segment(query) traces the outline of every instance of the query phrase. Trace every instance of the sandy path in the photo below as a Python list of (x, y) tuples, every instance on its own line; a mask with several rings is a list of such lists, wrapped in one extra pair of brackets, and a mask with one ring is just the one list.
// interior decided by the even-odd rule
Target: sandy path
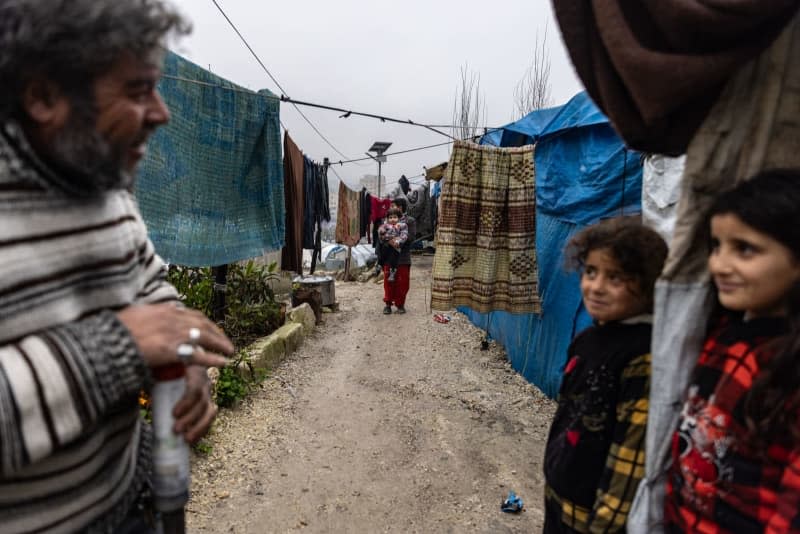
[[(224, 412), (215, 427), (211, 453), (194, 461), (194, 493), (188, 516), (190, 531), (249, 533), (294, 532), (536, 532), (540, 530), (542, 489), (541, 460), (553, 404), (510, 368), (501, 349), (493, 344), (489, 351), (480, 351), (481, 333), (457, 313), (447, 326), (434, 322), (426, 309), (431, 258), (416, 258), (406, 316), (382, 316), (382, 287), (371, 283), (337, 283), (336, 294), (342, 311), (325, 315), (325, 321), (261, 388), (238, 409)], [(498, 507), (511, 488), (525, 500), (526, 510), (518, 515), (503, 514)]]

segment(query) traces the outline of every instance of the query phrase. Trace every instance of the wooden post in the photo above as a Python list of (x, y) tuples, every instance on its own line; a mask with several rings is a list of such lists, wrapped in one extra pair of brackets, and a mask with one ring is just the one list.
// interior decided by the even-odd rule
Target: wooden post
[(215, 322), (220, 323), (224, 321), (226, 302), (226, 296), (228, 265), (223, 265), (212, 267), (212, 275), (214, 278), (212, 298), (212, 318)]
[(352, 247), (348, 246), (346, 259), (345, 262), (345, 274), (344, 281), (351, 281), (351, 269)]

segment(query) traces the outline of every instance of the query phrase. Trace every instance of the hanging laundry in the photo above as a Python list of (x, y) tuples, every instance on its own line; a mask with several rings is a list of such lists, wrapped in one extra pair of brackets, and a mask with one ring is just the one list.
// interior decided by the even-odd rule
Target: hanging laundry
[[(190, 266), (214, 266), (260, 256), (266, 252), (283, 248), (285, 227), (283, 170), (279, 122), (279, 99), (269, 91), (251, 92), (211, 73), (171, 52), (167, 52), (163, 70), (165, 75), (158, 84), (158, 88), (173, 117), (166, 126), (159, 128), (149, 142), (147, 153), (140, 167), (135, 193), (156, 250), (167, 262)], [(201, 82), (187, 84), (186, 79)]]
[(282, 251), (281, 268), (286, 271), (291, 271), (302, 274), (303, 219), (304, 213), (304, 159), (302, 153), (287, 132), (284, 136), (284, 173), (286, 220), (286, 243)]
[(341, 181), (339, 187), (338, 201), (337, 220), (336, 230), (335, 234), (336, 242), (348, 246), (355, 246), (360, 240), (359, 229), (360, 231), (360, 219), (359, 194), (351, 190)]
[(538, 270), (535, 247), (535, 208), (534, 147), (504, 148), (483, 146), (456, 140), (442, 191), (442, 202), (437, 233), (437, 252), (434, 258), (431, 308), (438, 310), (448, 310), (458, 306), (466, 306), (480, 312), (499, 310), (515, 313), (541, 313), (541, 303), (538, 291)]
[(369, 231), (371, 207), (370, 201), (371, 197), (366, 188), (363, 188), (359, 195), (360, 207), (360, 236), (369, 238), (370, 231)]
[(325, 166), (317, 163), (304, 156), (304, 189), (305, 193), (303, 227), (303, 248), (313, 250), (317, 248), (318, 235), (321, 231), (322, 222), (331, 220), (329, 205), (329, 192), (327, 182), (327, 170)]
[(401, 175), (401, 176), (398, 182), (399, 185), (403, 194), (408, 195), (411, 190), (410, 183), (408, 179), (405, 175)]
[(317, 179), (316, 175), (317, 171), (316, 164), (310, 159), (304, 156), (304, 191), (305, 195), (304, 200), (303, 239), (303, 249), (314, 249), (316, 220), (316, 206), (317, 184)]
[(387, 212), (391, 205), (391, 198), (381, 198), (372, 196), (370, 200), (370, 222), (374, 222), (382, 220), (385, 217)]
[(433, 212), (432, 207), (436, 203), (432, 201), (429, 184), (425, 183), (407, 194), (408, 206), (407, 214), (416, 220), (416, 227), (417, 235), (415, 238), (419, 237), (429, 239), (433, 233)]

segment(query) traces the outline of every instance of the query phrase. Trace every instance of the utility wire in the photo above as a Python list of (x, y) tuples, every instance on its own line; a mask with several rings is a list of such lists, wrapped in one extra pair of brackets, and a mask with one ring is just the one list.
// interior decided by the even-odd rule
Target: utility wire
[[(211, 0), (217, 8), (262, 68), (280, 90), (282, 94), (281, 99), (289, 97), (284, 89), (270, 72), (238, 29), (218, 3), (217, 0)], [(335, 147), (319, 130), (304, 113), (300, 110), (298, 106), (294, 105), (295, 108), (300, 115), (325, 142), (336, 152), (341, 156), (345, 158), (348, 157)]]
[[(435, 128), (458, 128), (458, 126), (448, 125), (432, 125), (416, 122), (410, 119), (399, 119), (381, 115), (349, 110), (342, 108), (309, 102), (295, 100), (285, 95), (280, 97), (272, 95), (262, 94), (256, 92), (248, 89), (236, 87), (232, 87), (175, 76), (165, 75), (163, 77), (188, 83), (192, 83), (201, 85), (261, 96), (265, 98), (277, 100), (295, 105), (299, 105), (340, 112), (345, 112), (340, 118), (347, 118), (352, 115), (360, 116), (377, 119), (383, 122), (391, 122), (421, 127), (429, 129), (437, 133), (453, 139), (454, 137), (444, 132), (438, 130)], [(493, 130), (498, 129), (495, 127), (479, 127), (485, 130)]]
[[(446, 142), (424, 146), (391, 153), (386, 153), (382, 156), (392, 156), (402, 154), (438, 147), (449, 145), (455, 141), (448, 141)], [(373, 159), (375, 158), (371, 156), (357, 159), (340, 161), (330, 163), (335, 163), (341, 165), (349, 163), (358, 162)]]
[(285, 95), (281, 97), (281, 101), (290, 103), (334, 111), (345, 113), (339, 118), (347, 118), (353, 115), (361, 116), (378, 119), (382, 122), (390, 122), (406, 124), (423, 127), (428, 129), (434, 132), (452, 139), (456, 139), (455, 137), (447, 133), (437, 129), (429, 125), (415, 122), (409, 119), (398, 119), (369, 113), (354, 111), (336, 107), (295, 100)]

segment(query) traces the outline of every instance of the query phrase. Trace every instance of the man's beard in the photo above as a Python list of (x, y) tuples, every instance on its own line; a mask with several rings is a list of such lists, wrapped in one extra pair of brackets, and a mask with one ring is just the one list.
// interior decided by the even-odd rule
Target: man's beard
[(117, 189), (131, 189), (134, 181), (134, 174), (125, 169), (125, 154), (113, 146), (95, 130), (95, 115), (93, 107), (90, 103), (76, 103), (66, 124), (53, 137), (49, 151), (50, 161), (64, 177), (68, 183), (69, 193), (79, 196), (91, 196)]

